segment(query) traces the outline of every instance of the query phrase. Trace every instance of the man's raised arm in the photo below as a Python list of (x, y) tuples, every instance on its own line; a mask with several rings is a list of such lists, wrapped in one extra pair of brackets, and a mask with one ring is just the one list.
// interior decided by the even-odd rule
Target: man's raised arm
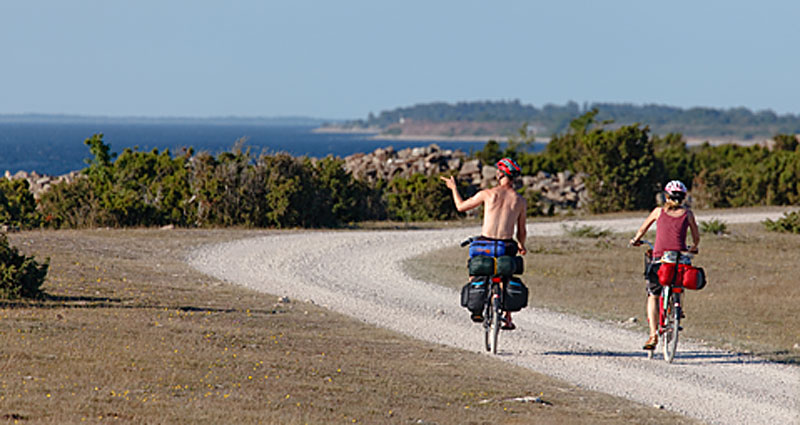
[(456, 208), (459, 212), (464, 212), (472, 209), (482, 204), (483, 202), (483, 191), (479, 192), (474, 196), (466, 200), (462, 198), (458, 191), (454, 176), (447, 177), (441, 176), (440, 179), (445, 182), (447, 187), (451, 190)]

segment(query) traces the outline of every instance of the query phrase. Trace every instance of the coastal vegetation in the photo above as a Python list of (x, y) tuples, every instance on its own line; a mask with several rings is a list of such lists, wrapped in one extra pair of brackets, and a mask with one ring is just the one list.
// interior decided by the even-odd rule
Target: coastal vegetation
[[(324, 228), (348, 226), (359, 222), (381, 220), (420, 221), (456, 219), (460, 216), (437, 175), (388, 176), (372, 180), (357, 179), (344, 166), (344, 160), (331, 156), (319, 159), (281, 154), (253, 155), (240, 140), (231, 151), (215, 155), (188, 149), (174, 155), (168, 150), (144, 152), (130, 149), (115, 154), (99, 133), (85, 140), (90, 156), (80, 178), (55, 184), (35, 200), (23, 180), (0, 179), (0, 223), (19, 229), (164, 226), (195, 227), (237, 226), (263, 228)], [(727, 144), (718, 146), (708, 144), (688, 146), (682, 134), (652, 135), (649, 127), (638, 124), (618, 126), (602, 119), (599, 110), (592, 110), (572, 120), (567, 130), (554, 136), (542, 152), (532, 152), (533, 133), (524, 125), (502, 145), (493, 139), (472, 155), (487, 166), (507, 155), (519, 161), (524, 174), (571, 172), (583, 174), (589, 200), (583, 205), (587, 212), (600, 213), (653, 208), (662, 185), (673, 178), (683, 180), (690, 188), (695, 208), (719, 208), (770, 205), (793, 205), (800, 202), (800, 145), (794, 135), (776, 134), (772, 146)], [(549, 211), (534, 192), (523, 192), (531, 204), (531, 214)], [(468, 196), (480, 188), (462, 184), (463, 193)]]

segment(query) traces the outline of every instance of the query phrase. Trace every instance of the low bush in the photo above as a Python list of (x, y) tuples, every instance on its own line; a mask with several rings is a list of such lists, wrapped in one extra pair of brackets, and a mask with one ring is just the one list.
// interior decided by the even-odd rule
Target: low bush
[(5, 234), (0, 234), (0, 297), (5, 298), (34, 297), (41, 295), (40, 287), (44, 282), (49, 266), (49, 259), (42, 264), (38, 263), (32, 256), (30, 257), (20, 254), (17, 248), (11, 247)]
[(699, 225), (701, 233), (705, 233), (718, 235), (727, 234), (728, 232), (727, 223), (721, 220), (715, 219), (704, 221), (700, 221)]
[(590, 225), (574, 225), (570, 226), (566, 225), (561, 225), (567, 235), (574, 237), (583, 238), (599, 239), (607, 237), (611, 234), (611, 230)]
[(23, 179), (11, 180), (0, 177), (0, 224), (3, 224), (22, 229), (29, 229), (38, 227), (41, 222), (41, 217), (36, 208), (36, 204), (33, 196), (29, 190), (29, 185), (27, 180)]
[(782, 232), (787, 233), (800, 234), (800, 212), (795, 211), (790, 213), (785, 213), (784, 216), (774, 221), (768, 219), (763, 222), (764, 226), (771, 231)]
[(458, 214), (452, 199), (450, 190), (441, 182), (438, 176), (427, 176), (420, 174), (416, 174), (408, 178), (396, 178), (391, 181), (386, 188), (387, 210), (389, 218), (404, 221), (419, 221), (444, 220), (456, 218)]

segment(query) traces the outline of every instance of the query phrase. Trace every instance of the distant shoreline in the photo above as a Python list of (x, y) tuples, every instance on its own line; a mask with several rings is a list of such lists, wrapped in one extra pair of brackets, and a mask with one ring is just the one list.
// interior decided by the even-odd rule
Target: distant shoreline
[[(385, 140), (390, 141), (394, 140), (401, 141), (451, 141), (466, 142), (485, 143), (491, 140), (502, 142), (507, 141), (508, 136), (496, 135), (483, 135), (479, 136), (469, 135), (451, 136), (427, 134), (400, 134), (396, 135), (388, 134), (381, 134), (381, 129), (375, 127), (365, 128), (346, 128), (331, 126), (324, 126), (313, 129), (312, 132), (323, 134), (327, 133), (332, 134), (373, 134), (369, 138), (373, 140)], [(536, 143), (545, 143), (549, 142), (549, 138), (537, 137)]]

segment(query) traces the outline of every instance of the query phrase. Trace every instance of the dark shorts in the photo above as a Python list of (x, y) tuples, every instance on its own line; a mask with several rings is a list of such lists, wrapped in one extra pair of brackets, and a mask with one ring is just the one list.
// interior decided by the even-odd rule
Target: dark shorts
[(660, 296), (662, 292), (662, 286), (659, 281), (657, 273), (660, 267), (661, 263), (651, 263), (646, 266), (644, 276), (645, 274), (646, 286), (646, 291), (648, 295)]
[(517, 242), (513, 239), (499, 239), (491, 238), (483, 236), (480, 236), (476, 239), (480, 240), (491, 241), (495, 241), (502, 242), (505, 246), (505, 255), (512, 256), (516, 256), (518, 252), (518, 247)]

